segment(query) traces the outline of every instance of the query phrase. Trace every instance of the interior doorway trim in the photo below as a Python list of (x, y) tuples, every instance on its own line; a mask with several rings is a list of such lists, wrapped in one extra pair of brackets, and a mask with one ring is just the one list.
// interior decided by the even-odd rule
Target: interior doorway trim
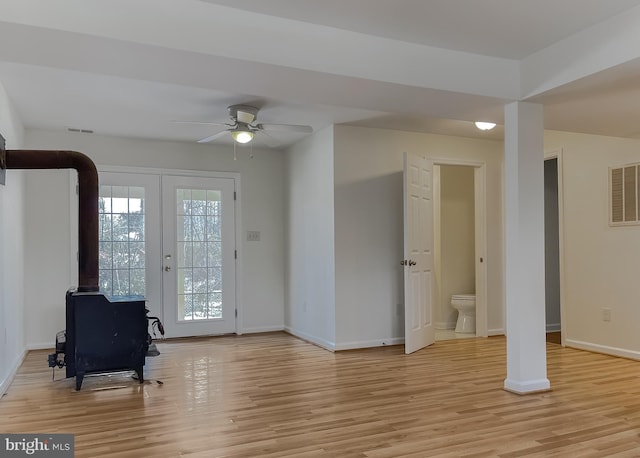
[(476, 300), (476, 337), (488, 337), (488, 331), (487, 278), (487, 225), (486, 210), (487, 206), (486, 201), (486, 163), (482, 161), (473, 161), (461, 159), (449, 158), (441, 158), (433, 157), (433, 166), (452, 165), (474, 167), (474, 173), (475, 245)]
[(544, 160), (557, 159), (558, 191), (558, 224), (559, 230), (558, 239), (559, 245), (558, 249), (559, 261), (560, 309), (561, 344), (564, 348), (566, 339), (566, 319), (565, 280), (565, 266), (564, 215), (564, 197), (563, 174), (563, 152), (562, 148), (553, 148), (555, 149), (546, 150), (544, 154)]

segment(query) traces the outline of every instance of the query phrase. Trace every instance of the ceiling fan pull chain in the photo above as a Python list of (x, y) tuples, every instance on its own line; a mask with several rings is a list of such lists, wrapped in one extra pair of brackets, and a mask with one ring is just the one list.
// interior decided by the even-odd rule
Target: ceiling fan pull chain
[(233, 147), (234, 157), (234, 161), (238, 160), (237, 159), (236, 148), (236, 143), (237, 142), (233, 141)]
[(250, 159), (253, 159), (254, 155), (253, 157), (253, 142), (251, 142), (250, 145)]

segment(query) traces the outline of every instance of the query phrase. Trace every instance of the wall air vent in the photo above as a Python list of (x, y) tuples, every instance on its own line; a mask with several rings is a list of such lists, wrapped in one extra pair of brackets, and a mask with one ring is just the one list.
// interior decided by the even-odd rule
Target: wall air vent
[(636, 225), (640, 225), (640, 212), (638, 206), (640, 202), (640, 163), (635, 163), (609, 169), (609, 226)]

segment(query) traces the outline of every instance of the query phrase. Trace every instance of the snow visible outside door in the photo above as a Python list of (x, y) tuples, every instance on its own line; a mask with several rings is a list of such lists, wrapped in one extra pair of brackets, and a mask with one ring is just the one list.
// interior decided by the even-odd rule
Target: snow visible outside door
[(163, 286), (164, 324), (168, 336), (175, 337), (231, 333), (236, 331), (235, 302), (235, 237), (234, 180), (222, 178), (202, 178), (171, 176), (164, 176), (162, 180), (163, 211)]
[(144, 295), (152, 315), (162, 317), (167, 337), (179, 337), (230, 333), (236, 331), (235, 183), (233, 178), (210, 178), (185, 176), (100, 172), (99, 228), (100, 290), (110, 295)]

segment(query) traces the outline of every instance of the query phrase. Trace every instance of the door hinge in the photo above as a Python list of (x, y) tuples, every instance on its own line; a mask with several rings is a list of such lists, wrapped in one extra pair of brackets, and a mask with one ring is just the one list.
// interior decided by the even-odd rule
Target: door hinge
[(234, 250), (234, 259), (237, 259), (237, 250)]
[(76, 184), (75, 189), (76, 195), (79, 195), (79, 184)]
[(236, 319), (238, 315), (238, 311), (236, 308), (235, 310), (235, 315)]
[(237, 195), (235, 190), (233, 194), (234, 200), (234, 201), (237, 200)]

